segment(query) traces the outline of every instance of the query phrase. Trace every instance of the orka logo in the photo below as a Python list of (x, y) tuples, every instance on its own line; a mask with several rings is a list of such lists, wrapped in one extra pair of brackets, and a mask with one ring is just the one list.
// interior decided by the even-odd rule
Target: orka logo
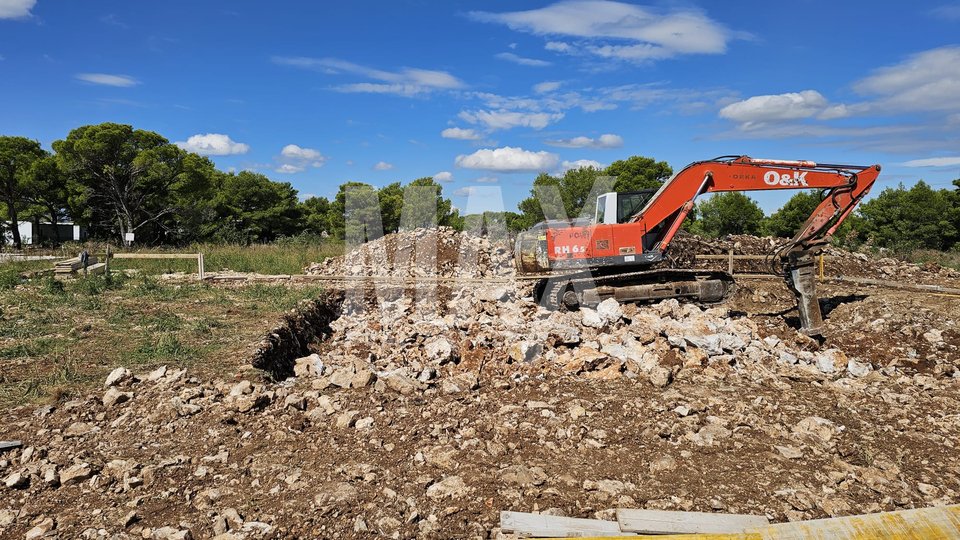
[(793, 171), (792, 177), (789, 173), (780, 174), (779, 172), (771, 170), (766, 172), (764, 175), (764, 182), (769, 185), (773, 186), (777, 185), (786, 186), (808, 186), (805, 177), (808, 171), (800, 172)]

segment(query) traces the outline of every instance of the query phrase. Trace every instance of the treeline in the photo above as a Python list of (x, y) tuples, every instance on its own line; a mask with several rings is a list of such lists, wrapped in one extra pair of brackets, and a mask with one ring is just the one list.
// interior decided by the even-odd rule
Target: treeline
[[(360, 182), (345, 182), (333, 198), (311, 197), (301, 201), (294, 187), (251, 171), (229, 172), (218, 170), (210, 159), (185, 151), (158, 134), (121, 124), (106, 123), (77, 128), (52, 144), (53, 152), (45, 151), (38, 142), (22, 137), (0, 135), (0, 214), (10, 223), (26, 221), (57, 223), (69, 221), (86, 226), (91, 237), (119, 241), (134, 232), (137, 243), (180, 245), (195, 242), (236, 243), (270, 242), (283, 237), (314, 235), (342, 239), (358, 232), (369, 237), (417, 226), (446, 225), (457, 229), (495, 226), (517, 232), (545, 219), (593, 217), (598, 193), (658, 188), (674, 173), (668, 163), (637, 155), (602, 168), (577, 168), (558, 175), (541, 174), (534, 179), (530, 197), (520, 201), (516, 212), (486, 213), (482, 216), (463, 216), (443, 194), (442, 186), (427, 176), (405, 184), (395, 182), (379, 188)], [(956, 180), (956, 189), (935, 190), (922, 181), (909, 188), (888, 188), (858, 208), (837, 236), (848, 245), (864, 244), (900, 250), (922, 249), (951, 250), (960, 243), (960, 182)], [(694, 233), (715, 237), (733, 234), (792, 236), (820, 202), (820, 192), (797, 192), (784, 206), (768, 217), (749, 196), (735, 192), (718, 194), (700, 201), (685, 227)], [(19, 249), (21, 241), (16, 226), (7, 231)], [(378, 223), (377, 227), (353, 231), (356, 224)]]
[[(405, 189), (399, 182), (377, 189), (362, 183), (346, 183), (333, 200), (315, 196), (300, 202), (297, 191), (289, 183), (273, 181), (264, 175), (250, 171), (226, 172), (217, 169), (210, 159), (181, 149), (156, 133), (134, 129), (128, 125), (106, 123), (73, 129), (64, 139), (53, 142), (53, 154), (41, 148), (38, 142), (22, 137), (0, 136), (0, 204), (8, 222), (41, 221), (54, 224), (70, 221), (87, 227), (91, 237), (118, 241), (133, 232), (138, 243), (174, 245), (200, 241), (230, 243), (269, 242), (281, 237), (308, 234), (344, 236), (344, 190), (353, 186), (379, 200), (385, 231), (397, 230)], [(440, 199), (441, 187), (430, 178), (421, 178), (409, 184), (437, 191), (440, 225), (458, 225), (459, 217), (448, 199)], [(16, 226), (7, 231), (19, 249), (21, 242)]]

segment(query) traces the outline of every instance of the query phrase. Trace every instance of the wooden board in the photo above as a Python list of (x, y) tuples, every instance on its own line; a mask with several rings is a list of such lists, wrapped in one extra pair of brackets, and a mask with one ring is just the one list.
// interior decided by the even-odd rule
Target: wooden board
[(9, 449), (13, 449), (21, 447), (22, 445), (21, 441), (13, 440), (15, 441), (0, 441), (0, 451), (4, 451)]
[(605, 537), (630, 535), (622, 532), (617, 522), (610, 521), (554, 516), (519, 512), (501, 511), (500, 516), (500, 523), (502, 531), (506, 533), (511, 533), (526, 537), (554, 538), (559, 537)]
[(617, 517), (620, 529), (625, 532), (633, 532), (647, 534), (712, 533), (742, 533), (766, 526), (770, 523), (765, 516), (733, 514), (631, 509), (617, 509)]
[[(76, 258), (55, 262), (55, 271), (58, 273), (69, 273), (83, 268), (83, 266), (78, 256)], [(88, 260), (88, 266), (92, 266), (98, 262), (97, 256), (90, 256)]]
[(187, 259), (198, 260), (198, 254), (186, 254), (164, 253), (112, 253), (110, 258), (119, 259)]

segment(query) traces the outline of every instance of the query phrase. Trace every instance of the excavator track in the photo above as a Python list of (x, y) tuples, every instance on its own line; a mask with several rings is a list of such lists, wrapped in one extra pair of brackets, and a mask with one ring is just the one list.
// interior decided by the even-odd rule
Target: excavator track
[(576, 309), (580, 306), (593, 306), (608, 298), (613, 298), (622, 303), (635, 302), (650, 302), (673, 298), (703, 303), (715, 303), (728, 299), (735, 289), (734, 278), (727, 272), (666, 269), (603, 274), (587, 271), (546, 278), (538, 281), (534, 289), (535, 298), (539, 304), (551, 310)]

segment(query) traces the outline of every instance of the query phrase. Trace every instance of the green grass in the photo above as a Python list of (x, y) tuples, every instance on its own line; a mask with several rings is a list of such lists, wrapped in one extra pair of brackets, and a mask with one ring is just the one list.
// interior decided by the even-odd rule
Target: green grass
[[(300, 274), (310, 264), (331, 257), (342, 255), (343, 249), (341, 245), (333, 243), (307, 244), (295, 244), (276, 243), (272, 244), (234, 245), (199, 244), (181, 248), (136, 250), (137, 253), (204, 253), (205, 272), (217, 272), (226, 271), (268, 274)], [(179, 272), (197, 273), (197, 260), (189, 259), (112, 259), (111, 269), (123, 270), (134, 269), (150, 274), (158, 274)], [(112, 248), (117, 253), (122, 251)]]
[(903, 255), (903, 258), (911, 262), (921, 264), (930, 263), (934, 263), (944, 267), (952, 268), (956, 270), (960, 270), (960, 250), (956, 249), (946, 252), (931, 250), (913, 250)]

